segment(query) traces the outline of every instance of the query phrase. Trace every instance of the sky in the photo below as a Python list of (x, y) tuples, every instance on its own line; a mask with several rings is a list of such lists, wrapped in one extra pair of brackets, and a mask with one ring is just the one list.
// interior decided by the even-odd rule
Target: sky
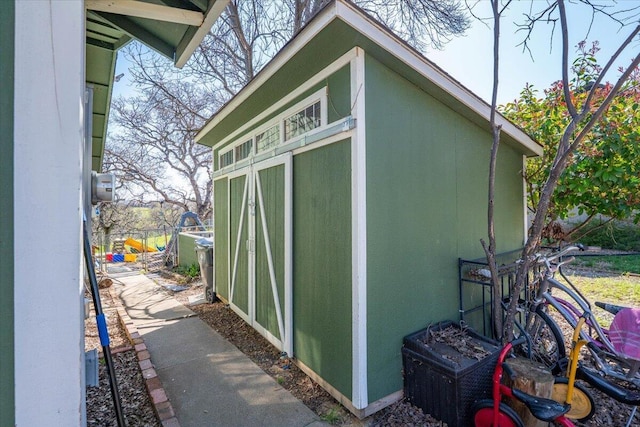
[[(525, 36), (524, 32), (517, 32), (516, 22), (522, 23), (524, 14), (529, 12), (532, 4), (535, 9), (544, 8), (547, 0), (513, 0), (501, 24), (500, 75), (499, 79), (498, 102), (502, 104), (515, 100), (528, 82), (541, 91), (561, 78), (561, 39), (558, 25), (552, 38), (552, 25), (539, 23), (530, 42), (530, 52), (525, 52), (520, 44)], [(424, 55), (462, 84), (489, 103), (491, 99), (493, 75), (493, 30), (486, 24), (472, 17), (471, 27), (464, 35), (453, 39), (440, 51), (434, 50)], [(582, 40), (599, 41), (601, 50), (597, 57), (600, 64), (604, 64), (640, 19), (640, 14), (634, 15), (635, 23), (623, 28), (609, 18), (599, 15), (592, 22), (591, 9), (574, 1), (568, 1), (570, 61), (576, 57), (575, 45)], [(124, 79), (114, 85), (114, 97), (132, 92), (128, 69), (131, 65), (119, 54), (115, 75), (125, 73)], [(481, 18), (487, 18), (486, 22), (491, 25), (491, 8), (488, 0), (466, 0), (473, 8), (474, 15)], [(599, 0), (612, 7), (611, 12), (640, 6), (640, 0)], [(628, 63), (634, 53), (640, 49), (640, 42), (636, 41), (628, 49), (628, 53), (622, 55), (620, 65)], [(616, 72), (608, 80), (616, 78)]]
[[(500, 74), (499, 78), (498, 101), (501, 104), (515, 100), (528, 82), (541, 91), (556, 81), (561, 79), (561, 36), (558, 25), (551, 44), (551, 25), (540, 23), (531, 41), (530, 47), (531, 53), (523, 51), (522, 46), (518, 46), (524, 39), (525, 34), (517, 31), (516, 22), (523, 23), (523, 14), (529, 12), (531, 1), (514, 1), (510, 6), (508, 13), (501, 22)], [(433, 51), (424, 55), (461, 83), (488, 102), (491, 100), (493, 73), (493, 38), (492, 19), (488, 21), (491, 28), (473, 17), (470, 29), (464, 35), (449, 42), (442, 51)], [(597, 57), (601, 66), (607, 61), (635, 26), (630, 25), (621, 29), (620, 25), (603, 16), (596, 17), (591, 26), (591, 11), (589, 7), (573, 3), (567, 6), (570, 41), (570, 60), (575, 59), (575, 47), (581, 40), (599, 41), (601, 49)], [(492, 14), (489, 0), (480, 0), (474, 8), (474, 15), (483, 18), (491, 18)], [(640, 6), (640, 0), (618, 0), (617, 4), (611, 0), (607, 2), (617, 10), (626, 9), (635, 6)], [(636, 41), (622, 57), (623, 63), (628, 63), (632, 57), (640, 48), (640, 43)], [(533, 0), (535, 8), (544, 7), (548, 2), (541, 0)], [(608, 80), (617, 77), (616, 72)], [(636, 24), (640, 16), (635, 15)]]

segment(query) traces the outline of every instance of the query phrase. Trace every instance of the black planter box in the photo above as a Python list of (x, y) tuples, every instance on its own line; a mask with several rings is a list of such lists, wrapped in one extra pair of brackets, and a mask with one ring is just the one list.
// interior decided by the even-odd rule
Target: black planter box
[(480, 360), (463, 356), (455, 349), (445, 344), (433, 342), (427, 345), (424, 341), (430, 330), (440, 330), (452, 326), (459, 329), (458, 325), (450, 321), (445, 321), (405, 337), (402, 350), (404, 373), (404, 395), (410, 402), (432, 416), (447, 423), (449, 427), (467, 427), (473, 425), (471, 409), (475, 401), (485, 398), (491, 398), (492, 376), (501, 348), (494, 342), (468, 329), (467, 334), (475, 346), (482, 347), (489, 354)]

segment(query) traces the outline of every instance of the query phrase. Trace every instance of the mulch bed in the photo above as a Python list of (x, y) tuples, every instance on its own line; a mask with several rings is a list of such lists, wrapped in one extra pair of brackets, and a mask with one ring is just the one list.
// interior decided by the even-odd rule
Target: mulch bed
[[(403, 427), (408, 426), (441, 427), (447, 426), (404, 400), (382, 410), (365, 420), (358, 420), (323, 389), (309, 378), (258, 333), (250, 327), (226, 305), (219, 301), (212, 304), (206, 304), (190, 307), (200, 318), (249, 357), (284, 388), (288, 390), (324, 420), (334, 425), (347, 426)], [(107, 317), (113, 348), (119, 347), (124, 350), (113, 355), (126, 420), (130, 427), (144, 426), (157, 427), (161, 426), (154, 411), (144, 384), (134, 351), (126, 350), (128, 342), (117, 319), (117, 314), (109, 294), (104, 293), (103, 303)], [(105, 366), (100, 364), (100, 388), (87, 388), (87, 426), (117, 426)], [(624, 426), (632, 408), (618, 403), (593, 389), (597, 413), (591, 421), (578, 426)], [(87, 346), (100, 346), (95, 327), (95, 317), (87, 321)], [(187, 297), (202, 291), (198, 283), (192, 283), (190, 290), (173, 294), (179, 302), (187, 305)], [(634, 420), (631, 426), (640, 427), (640, 422)]]
[[(100, 297), (108, 328), (111, 349), (123, 414), (128, 427), (162, 427), (155, 412), (141, 373), (136, 353), (123, 328), (117, 312), (117, 303), (106, 288), (100, 290)], [(87, 427), (114, 427), (118, 425), (112, 397), (107, 368), (104, 359), (96, 325), (95, 314), (92, 303), (91, 315), (85, 322), (85, 350), (98, 349), (100, 361), (98, 370), (99, 382), (98, 387), (87, 387), (86, 394)]]
[[(135, 351), (129, 350), (112, 355), (121, 401), (123, 414), (128, 427), (162, 427), (155, 413), (140, 371)], [(101, 363), (99, 367), (99, 387), (87, 387), (87, 427), (106, 427), (117, 426), (116, 413), (111, 395), (107, 369), (105, 363)]]

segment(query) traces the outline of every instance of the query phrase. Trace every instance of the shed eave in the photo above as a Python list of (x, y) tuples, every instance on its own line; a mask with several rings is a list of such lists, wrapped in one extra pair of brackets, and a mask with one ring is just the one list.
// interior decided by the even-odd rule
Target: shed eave
[[(343, 0), (335, 0), (329, 4), (293, 39), (284, 47), (264, 69), (213, 116), (209, 120), (197, 134), (195, 138), (196, 142), (216, 148), (220, 142), (214, 141), (201, 141), (205, 136), (244, 102), (298, 52), (306, 46), (313, 38), (333, 21), (339, 19), (380, 47), (385, 52), (385, 56), (401, 63), (418, 73), (424, 79), (446, 94), (448, 104), (456, 104), (476, 117), (476, 121), (482, 121), (488, 125), (491, 112), (491, 106), (398, 37), (381, 24), (365, 14), (362, 10), (350, 3)], [(497, 124), (502, 126), (502, 131), (511, 140), (518, 144), (527, 156), (542, 156), (542, 147), (502, 115), (497, 114)], [(428, 92), (427, 88), (422, 88)]]

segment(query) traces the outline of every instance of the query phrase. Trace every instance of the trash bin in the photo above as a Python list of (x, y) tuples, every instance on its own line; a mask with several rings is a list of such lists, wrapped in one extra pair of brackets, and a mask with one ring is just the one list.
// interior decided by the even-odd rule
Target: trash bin
[(216, 298), (215, 289), (213, 281), (213, 268), (214, 264), (213, 259), (213, 243), (212, 239), (206, 238), (202, 238), (195, 241), (195, 249), (197, 254), (202, 280), (205, 287), (205, 299), (209, 302), (213, 302)]

